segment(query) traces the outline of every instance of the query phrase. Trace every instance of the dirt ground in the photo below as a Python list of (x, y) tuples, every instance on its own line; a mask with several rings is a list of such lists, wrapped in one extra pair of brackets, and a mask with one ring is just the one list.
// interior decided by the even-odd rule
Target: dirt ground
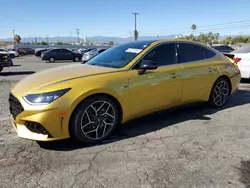
[(83, 146), (70, 140), (51, 142), (37, 142), (18, 138), (10, 123), (9, 118), (8, 94), (10, 85), (27, 75), (37, 71), (74, 62), (69, 62), (49, 64), (42, 62), (39, 58), (32, 56), (27, 56), (14, 59), (15, 66), (5, 69), (0, 75), (0, 187), (16, 188), (29, 187), (37, 188), (42, 187), (75, 187), (100, 188), (105, 187), (128, 188), (196, 188), (200, 187), (209, 188), (241, 188), (250, 186), (250, 84), (246, 81), (240, 85), (240, 90), (231, 98), (223, 109), (213, 110), (202, 105), (185, 108), (170, 112), (163, 112), (139, 119), (123, 125), (109, 140), (100, 144), (91, 146)]

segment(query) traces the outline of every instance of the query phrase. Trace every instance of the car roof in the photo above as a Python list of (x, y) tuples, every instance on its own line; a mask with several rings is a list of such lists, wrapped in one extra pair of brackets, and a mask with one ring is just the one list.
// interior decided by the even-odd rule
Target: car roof
[(137, 43), (145, 43), (149, 45), (152, 44), (160, 44), (168, 42), (185, 42), (190, 43), (197, 44), (201, 45), (206, 46), (206, 45), (200, 42), (188, 40), (186, 39), (161, 39), (157, 40), (142, 40), (130, 42), (126, 42), (127, 44), (132, 43), (130, 44)]
[(214, 44), (211, 46), (228, 46), (230, 45), (222, 44)]

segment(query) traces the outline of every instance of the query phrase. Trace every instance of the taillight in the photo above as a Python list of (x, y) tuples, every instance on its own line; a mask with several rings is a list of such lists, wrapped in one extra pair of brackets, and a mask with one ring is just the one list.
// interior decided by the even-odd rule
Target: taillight
[(232, 59), (236, 62), (234, 63), (239, 63), (237, 62), (241, 61), (241, 58), (235, 57)]

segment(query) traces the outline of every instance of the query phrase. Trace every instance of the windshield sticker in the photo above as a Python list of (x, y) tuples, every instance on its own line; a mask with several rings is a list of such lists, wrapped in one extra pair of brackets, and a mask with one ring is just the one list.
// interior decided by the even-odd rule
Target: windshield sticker
[(128, 48), (125, 52), (138, 53), (139, 53), (143, 50), (142, 49)]

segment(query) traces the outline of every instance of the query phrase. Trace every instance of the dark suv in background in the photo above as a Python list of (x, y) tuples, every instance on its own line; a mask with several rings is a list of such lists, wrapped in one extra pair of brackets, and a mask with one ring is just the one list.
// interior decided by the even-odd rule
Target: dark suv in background
[(211, 47), (215, 49), (220, 52), (225, 53), (229, 53), (235, 50), (231, 47), (227, 45), (224, 45), (220, 44), (218, 45), (212, 45)]
[(0, 54), (0, 73), (2, 71), (4, 67), (8, 67), (13, 66), (13, 62), (9, 55), (5, 54)]
[(79, 62), (81, 60), (82, 56), (81, 54), (73, 52), (73, 51), (67, 49), (61, 48), (57, 48), (59, 49), (53, 49), (43, 52), (41, 56), (41, 59), (46, 61), (53, 62), (57, 61), (58, 60), (71, 60), (75, 62)]

